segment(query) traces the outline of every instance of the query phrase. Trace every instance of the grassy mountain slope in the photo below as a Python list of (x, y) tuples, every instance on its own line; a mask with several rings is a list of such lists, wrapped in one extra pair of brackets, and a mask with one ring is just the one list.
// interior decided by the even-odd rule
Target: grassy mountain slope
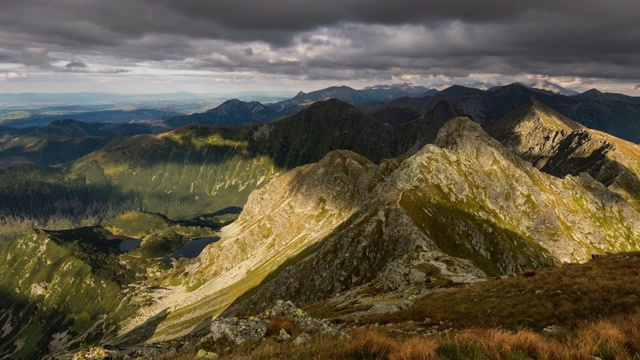
[[(0, 356), (8, 356), (12, 359), (32, 359), (77, 348), (84, 344), (93, 344), (115, 339), (122, 324), (137, 313), (138, 308), (153, 301), (150, 288), (178, 281), (182, 275), (185, 259), (167, 265), (161, 261), (190, 240), (214, 234), (213, 229), (176, 224), (159, 215), (144, 213), (128, 213), (101, 226), (62, 230), (32, 230), (0, 246), (0, 257), (4, 259), (0, 266), (0, 291), (2, 295), (0, 317)], [(125, 241), (138, 241), (140, 246), (124, 253), (120, 247)]]
[(0, 166), (24, 164), (41, 165), (50, 165), (63, 163), (77, 159), (101, 148), (111, 141), (111, 138), (90, 136), (78, 138), (61, 137), (59, 136), (26, 135), (12, 140), (6, 143), (0, 144)]
[(87, 123), (69, 119), (55, 121), (43, 128), (32, 129), (26, 134), (6, 142), (0, 143), (0, 165), (32, 164), (47, 165), (63, 163), (77, 159), (101, 148), (111, 141), (115, 137), (151, 133), (155, 131), (151, 126), (136, 124), (109, 124)]
[(63, 115), (35, 115), (14, 120), (6, 120), (1, 123), (4, 125), (18, 127), (45, 126), (50, 123), (60, 120), (72, 118), (78, 121), (97, 123), (128, 123), (134, 121), (143, 121), (156, 120), (180, 115), (180, 113), (171, 110), (153, 109), (136, 109), (134, 110), (112, 110), (90, 111), (84, 111), (72, 113), (62, 111)]
[(89, 266), (72, 253), (70, 249), (57, 243), (42, 232), (34, 231), (25, 234), (20, 238), (0, 246), (0, 256), (4, 259), (1, 266), (3, 275), (0, 279), (0, 291), (3, 295), (0, 313), (0, 322), (2, 326), (0, 354), (15, 359), (31, 359), (42, 356), (48, 352), (56, 352), (70, 346), (78, 346), (82, 342), (92, 342), (115, 330), (119, 322), (132, 314), (132, 309), (125, 303), (121, 303), (123, 298), (118, 285), (109, 279), (96, 275)]
[(5, 126), (0, 126), (0, 144), (11, 140), (17, 137), (25, 135), (36, 129), (34, 128), (17, 128)]
[(34, 131), (33, 135), (48, 135), (75, 138), (91, 136), (111, 137), (126, 136), (131, 136), (141, 134), (153, 133), (157, 130), (151, 126), (143, 124), (100, 123), (91, 123), (70, 119), (61, 119), (53, 122), (45, 126)]

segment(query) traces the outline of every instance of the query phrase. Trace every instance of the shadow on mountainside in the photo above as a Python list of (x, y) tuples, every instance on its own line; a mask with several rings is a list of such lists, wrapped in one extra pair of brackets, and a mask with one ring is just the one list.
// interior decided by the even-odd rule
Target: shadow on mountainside
[(132, 330), (126, 333), (124, 337), (115, 340), (110, 344), (119, 347), (125, 347), (143, 343), (152, 337), (160, 323), (164, 321), (171, 312), (167, 309), (163, 309), (162, 311), (146, 320), (145, 322), (139, 325)]
[[(62, 221), (66, 221), (70, 225), (78, 225), (83, 221), (98, 222), (102, 220), (112, 218), (125, 212), (142, 210), (142, 204), (136, 194), (123, 192), (114, 186), (106, 184), (89, 184), (79, 181), (62, 181), (56, 184), (55, 180), (59, 175), (55, 173), (46, 174), (39, 178), (28, 178), (31, 174), (18, 171), (10, 173), (8, 177), (0, 175), (4, 185), (0, 188), (0, 214), (5, 220), (12, 217), (18, 219), (31, 219), (41, 226)], [(16, 176), (22, 174), (26, 176)]]
[[(62, 309), (50, 309), (44, 310), (40, 305), (38, 297), (28, 298), (18, 295), (11, 289), (0, 287), (0, 336), (0, 357), (18, 360), (22, 359), (26, 360), (42, 358), (53, 350), (50, 345), (54, 338), (54, 334), (64, 332), (71, 337), (88, 336), (77, 332), (72, 328), (76, 320), (69, 318), (70, 314)], [(77, 348), (79, 343), (74, 346)], [(89, 340), (98, 340), (94, 338)]]
[(91, 137), (73, 138), (45, 135), (41, 136), (35, 135), (29, 135), (12, 141), (0, 146), (0, 165), (34, 164), (43, 165), (50, 165), (63, 163), (73, 161), (102, 148), (108, 144), (114, 138), (98, 137), (93, 136)]
[(357, 108), (344, 102), (334, 99), (315, 103), (298, 113), (284, 119), (264, 124), (224, 127), (193, 124), (155, 136), (138, 137), (139, 141), (135, 141), (131, 138), (104, 148), (106, 159), (129, 161), (134, 160), (149, 167), (156, 163), (203, 164), (219, 164), (234, 156), (252, 159), (262, 155), (270, 158), (278, 168), (287, 169), (318, 161), (332, 150), (351, 150), (377, 163), (386, 158), (400, 157), (419, 142), (423, 145), (435, 136), (440, 125), (451, 118), (460, 115), (459, 111), (441, 101), (420, 119), (396, 125), (384, 124)]
[[(120, 208), (124, 197), (139, 204), (133, 209), (162, 213), (174, 219), (188, 219), (231, 206), (243, 206), (251, 191), (291, 168), (318, 161), (331, 151), (338, 149), (351, 150), (375, 162), (410, 154), (434, 139), (440, 126), (458, 112), (442, 103), (438, 110), (412, 122), (394, 126), (382, 124), (357, 108), (336, 99), (316, 103), (297, 114), (283, 120), (267, 124), (235, 127), (216, 127), (201, 125), (192, 125), (157, 135), (142, 135), (116, 140), (99, 150), (63, 167), (36, 167), (40, 173), (37, 180), (17, 167), (0, 168), (6, 177), (25, 182), (8, 186), (6, 182), (0, 190), (4, 199), (5, 208), (18, 207), (5, 214), (19, 216), (24, 213), (65, 214), (83, 214), (82, 210), (57, 210), (53, 203), (60, 203), (63, 208), (89, 206), (80, 194), (106, 192), (102, 197), (90, 201), (98, 209)], [(34, 206), (32, 200), (37, 204), (41, 198), (51, 198), (51, 204)], [(77, 183), (62, 179), (77, 178)], [(55, 173), (55, 177), (45, 175)]]

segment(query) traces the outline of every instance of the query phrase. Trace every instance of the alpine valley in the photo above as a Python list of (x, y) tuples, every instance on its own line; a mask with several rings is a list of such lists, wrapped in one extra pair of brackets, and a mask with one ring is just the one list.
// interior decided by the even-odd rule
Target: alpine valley
[[(484, 90), (455, 86), (440, 91), (401, 83), (363, 88), (333, 87), (270, 102), (229, 100), (210, 110), (188, 114), (165, 109), (100, 114), (98, 122), (85, 113), (80, 120), (34, 118), (22, 124), (14, 119), (0, 130), (0, 359), (161, 358), (243, 358), (546, 359), (563, 350), (580, 358), (621, 359), (639, 357), (640, 180), (640, 98), (594, 91), (570, 95), (514, 84)], [(432, 345), (431, 355), (416, 356), (418, 337)]]

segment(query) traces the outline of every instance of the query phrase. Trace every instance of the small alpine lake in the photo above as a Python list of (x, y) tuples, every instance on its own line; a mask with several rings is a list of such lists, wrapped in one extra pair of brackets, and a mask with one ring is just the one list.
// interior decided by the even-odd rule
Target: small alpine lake
[(211, 237), (206, 237), (194, 239), (191, 240), (186, 244), (178, 248), (169, 256), (163, 260), (166, 263), (170, 262), (172, 258), (194, 258), (200, 254), (204, 249), (208, 245), (219, 240), (221, 238), (218, 236), (209, 236)]

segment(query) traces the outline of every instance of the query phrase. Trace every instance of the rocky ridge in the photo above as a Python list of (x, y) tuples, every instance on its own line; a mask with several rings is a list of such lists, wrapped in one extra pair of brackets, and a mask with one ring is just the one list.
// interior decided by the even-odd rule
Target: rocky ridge
[[(251, 195), (244, 212), (237, 222), (224, 229), (221, 241), (209, 246), (199, 258), (200, 265), (190, 270), (195, 276), (189, 286), (198, 286), (187, 307), (177, 305), (152, 339), (170, 338), (190, 331), (209, 316), (241, 309), (262, 309), (277, 299), (291, 300), (303, 305), (327, 299), (347, 291), (375, 291), (417, 294), (423, 290), (457, 282), (470, 282), (490, 276), (510, 274), (521, 270), (568, 262), (583, 262), (596, 253), (639, 249), (640, 215), (626, 200), (586, 174), (560, 179), (540, 171), (504, 147), (469, 119), (455, 118), (440, 128), (436, 141), (408, 158), (389, 160), (376, 165), (356, 154), (345, 151), (331, 152), (319, 163), (294, 169)], [(356, 304), (352, 307), (363, 309), (371, 304)]]
[(324, 240), (315, 252), (301, 259), (259, 290), (247, 303), (249, 307), (260, 306), (278, 294), (305, 304), (320, 300), (363, 284), (390, 290), (405, 289), (411, 285), (437, 283), (439, 278), (468, 281), (470, 276), (502, 275), (529, 268), (567, 262), (584, 261), (605, 249), (618, 250), (637, 248), (640, 235), (632, 224), (639, 224), (640, 217), (627, 202), (588, 176), (559, 179), (539, 172), (504, 148), (469, 120), (457, 119), (449, 122), (441, 130), (435, 145), (427, 145), (422, 151), (401, 163), (372, 193), (372, 198), (333, 234)]

